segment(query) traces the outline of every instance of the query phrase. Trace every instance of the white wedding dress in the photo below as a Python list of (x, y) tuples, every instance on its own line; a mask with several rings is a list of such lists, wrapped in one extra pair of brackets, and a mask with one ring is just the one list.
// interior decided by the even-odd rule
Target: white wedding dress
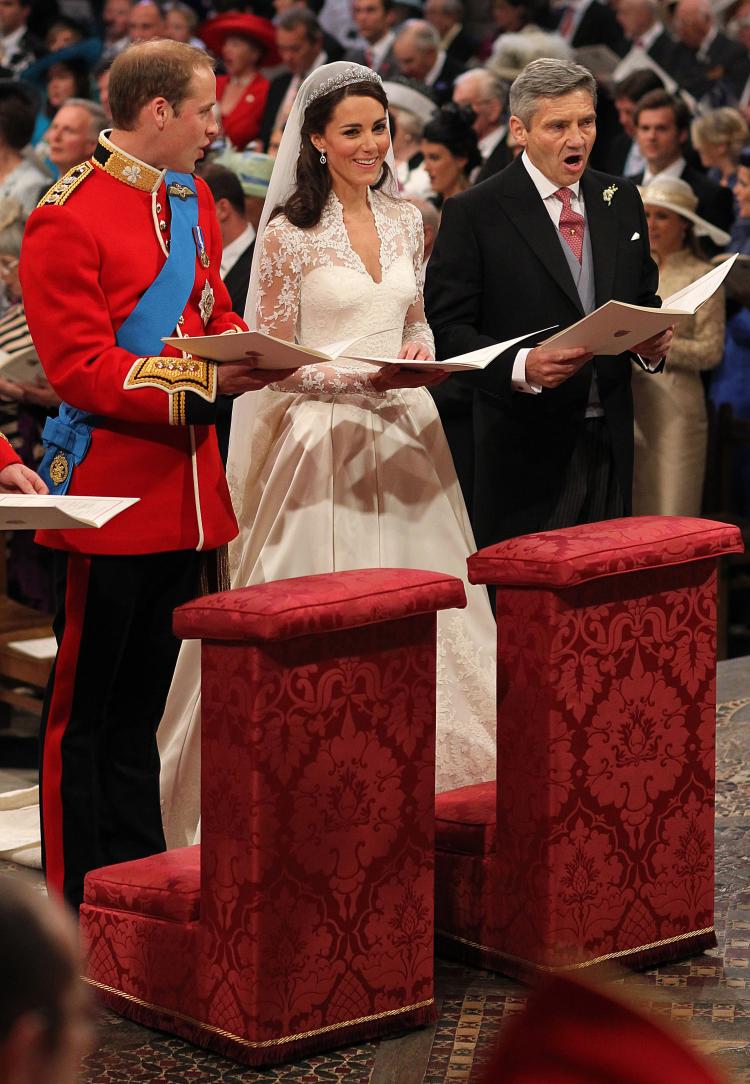
[[(228, 473), (241, 533), (229, 548), (232, 587), (336, 570), (378, 566), (426, 568), (463, 578), (469, 607), (438, 614), (437, 789), (442, 790), (495, 777), (495, 626), (485, 589), (466, 582), (466, 557), (476, 549), (447, 443), (431, 395), (423, 388), (378, 393), (371, 387), (366, 366), (341, 364), (304, 367), (288, 381), (248, 395), (235, 405)], [(406, 202), (374, 191), (370, 198), (380, 240), (381, 282), (374, 281), (349, 243), (340, 202), (332, 194), (317, 227), (303, 231), (279, 215), (266, 228), (261, 255), (258, 330), (312, 347), (357, 337), (356, 352), (395, 358), (405, 341), (418, 341), (435, 350), (431, 332), (425, 321), (419, 278), (423, 240), (421, 214)], [(184, 643), (159, 733), (165, 830), (169, 847), (192, 843), (199, 815), (199, 642)]]

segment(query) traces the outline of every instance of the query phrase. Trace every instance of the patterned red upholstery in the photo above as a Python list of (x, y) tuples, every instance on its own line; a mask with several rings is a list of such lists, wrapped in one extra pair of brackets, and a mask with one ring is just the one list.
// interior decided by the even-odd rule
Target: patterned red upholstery
[[(400, 570), (370, 570), (280, 583), (200, 600), (176, 612), (175, 625), (185, 635), (202, 637), (202, 844), (196, 848), (93, 872), (87, 879), (81, 924), (88, 955), (88, 976), (110, 1007), (145, 1024), (163, 1028), (252, 1065), (270, 1064), (433, 1020), (434, 870), (435, 609), (463, 601), (463, 585), (448, 576)], [(199, 914), (165, 906), (160, 889), (175, 885), (184, 898), (200, 867)], [(336, 627), (325, 620), (327, 579)], [(374, 624), (367, 624), (365, 586), (370, 590)], [(275, 626), (281, 638), (265, 639)]]
[[(485, 791), (472, 787), (437, 796), (436, 918), (442, 951), (512, 974), (619, 959), (639, 965), (689, 954), (715, 943), (713, 927), (713, 838), (715, 689), (715, 555), (740, 549), (737, 529), (707, 521), (646, 517), (600, 524), (512, 540), (471, 559), (497, 585), (498, 667), (498, 777), (495, 826)], [(544, 553), (552, 586), (518, 586), (529, 574), (518, 566), (525, 546), (531, 554)], [(576, 584), (575, 559), (583, 562), (582, 582)], [(564, 573), (551, 558), (557, 553), (567, 562)], [(554, 541), (558, 534), (575, 541), (572, 547)], [(495, 827), (496, 854), (486, 848)], [(691, 523), (697, 536), (693, 542), (687, 532)], [(559, 588), (561, 578), (575, 586)]]
[(466, 604), (464, 588), (460, 581), (441, 574), (419, 570), (389, 569), (365, 569), (295, 578), (284, 580), (284, 590), (275, 582), (204, 597), (181, 607), (174, 614), (174, 632), (181, 638), (264, 640), (283, 640), (293, 637), (355, 627), (445, 608), (463, 608)]
[(590, 580), (637, 570), (685, 564), (721, 553), (741, 552), (743, 547), (736, 527), (728, 524), (686, 517), (649, 516), (605, 521), (596, 524), (596, 531), (586, 525), (518, 537), (484, 549), (468, 560), (470, 582), (505, 585), (539, 585), (547, 588), (572, 586)]

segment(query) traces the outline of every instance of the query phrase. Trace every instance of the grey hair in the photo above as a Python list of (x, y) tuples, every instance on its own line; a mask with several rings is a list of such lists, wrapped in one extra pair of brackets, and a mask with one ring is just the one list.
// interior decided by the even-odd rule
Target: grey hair
[(396, 125), (399, 132), (408, 134), (414, 142), (418, 142), (421, 136), (424, 126), (424, 122), (418, 117), (410, 111), (401, 107), (389, 106), (389, 110), (396, 116)]
[(68, 98), (62, 104), (65, 106), (72, 106), (81, 108), (88, 112), (90, 117), (90, 137), (97, 141), (100, 132), (108, 126), (108, 119), (105, 113), (99, 104), (87, 99), (79, 98)]
[(512, 83), (510, 90), (510, 113), (519, 118), (527, 129), (531, 126), (533, 117), (539, 107), (540, 100), (558, 98), (578, 90), (587, 91), (591, 96), (593, 104), (596, 107), (597, 93), (595, 78), (587, 68), (572, 62), (546, 58), (531, 61)]
[(431, 24), (424, 20), (414, 19), (408, 19), (401, 26), (397, 33), (397, 39), (410, 37), (415, 47), (419, 52), (426, 53), (440, 48), (440, 38), (438, 32)]
[(485, 68), (480, 68), (470, 69), (460, 74), (454, 81), (454, 88), (477, 80), (481, 87), (481, 94), (487, 98), (497, 100), (504, 106), (508, 99), (509, 85), (507, 81), (502, 79), (493, 72)]

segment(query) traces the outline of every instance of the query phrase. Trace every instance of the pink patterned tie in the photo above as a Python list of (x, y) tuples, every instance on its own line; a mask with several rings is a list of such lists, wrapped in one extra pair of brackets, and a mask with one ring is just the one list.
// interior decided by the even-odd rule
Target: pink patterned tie
[(585, 221), (583, 216), (572, 210), (571, 205), (572, 191), (567, 187), (563, 187), (554, 192), (554, 196), (560, 200), (563, 205), (559, 222), (559, 230), (579, 263), (582, 263), (582, 257), (585, 225)]

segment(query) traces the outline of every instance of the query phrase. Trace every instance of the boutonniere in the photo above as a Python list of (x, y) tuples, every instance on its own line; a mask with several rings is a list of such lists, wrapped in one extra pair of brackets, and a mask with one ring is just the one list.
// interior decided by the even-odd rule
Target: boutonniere
[(613, 197), (618, 190), (618, 188), (614, 183), (604, 190), (603, 189), (602, 197), (605, 203), (610, 206)]

